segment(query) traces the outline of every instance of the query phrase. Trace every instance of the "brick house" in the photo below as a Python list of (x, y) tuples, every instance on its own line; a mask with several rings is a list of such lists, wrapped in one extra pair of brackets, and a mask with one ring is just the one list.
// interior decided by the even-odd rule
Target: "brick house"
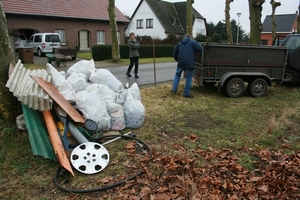
[[(93, 46), (99, 44), (111, 44), (112, 42), (109, 21), (109, 17), (107, 8), (108, 2), (107, 0), (49, 0), (45, 1), (37, 0), (1, 0), (3, 9), (7, 19), (7, 24), (10, 35), (13, 35), (17, 33), (24, 33), (29, 38), (33, 33), (42, 32), (56, 32), (60, 34), (64, 46), (68, 48), (90, 49)], [(130, 21), (115, 7), (115, 12), (118, 32), (118, 36), (120, 43), (124, 43), (125, 27)]]
[[(276, 29), (276, 35), (281, 36), (281, 38), (283, 38), (289, 34), (293, 32), (297, 32), (297, 20), (298, 14), (297, 12), (294, 14), (289, 14), (275, 15)], [(272, 40), (272, 17), (271, 15), (267, 15), (263, 23), (263, 29), (261, 33), (261, 44), (268, 45), (272, 45), (273, 41)]]

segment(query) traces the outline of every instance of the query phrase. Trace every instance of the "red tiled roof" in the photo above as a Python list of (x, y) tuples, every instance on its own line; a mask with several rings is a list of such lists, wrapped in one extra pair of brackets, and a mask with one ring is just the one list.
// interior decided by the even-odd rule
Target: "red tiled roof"
[[(0, 0), (2, 2), (2, 6), (5, 13), (16, 14), (36, 15), (43, 16), (65, 17), (72, 18), (86, 19), (105, 20), (109, 20), (109, 16), (107, 10), (108, 0)], [(116, 21), (129, 22), (129, 20), (121, 13), (119, 9), (115, 7)]]

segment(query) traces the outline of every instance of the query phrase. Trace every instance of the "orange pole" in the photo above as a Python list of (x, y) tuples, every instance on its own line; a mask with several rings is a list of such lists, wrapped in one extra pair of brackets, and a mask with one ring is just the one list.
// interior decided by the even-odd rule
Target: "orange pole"
[(75, 176), (71, 166), (70, 163), (70, 162), (67, 156), (60, 137), (53, 118), (51, 112), (49, 111), (43, 111), (43, 115), (47, 128), (50, 139), (51, 142), (54, 149), (54, 151), (58, 159), (60, 166), (67, 170), (74, 176)]

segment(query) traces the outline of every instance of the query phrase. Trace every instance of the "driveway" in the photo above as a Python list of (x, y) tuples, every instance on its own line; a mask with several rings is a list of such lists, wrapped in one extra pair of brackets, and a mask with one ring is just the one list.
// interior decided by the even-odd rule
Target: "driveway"
[[(95, 68), (104, 68), (109, 70), (124, 86), (128, 83), (130, 87), (135, 81), (139, 86), (158, 83), (167, 82), (173, 80), (175, 74), (176, 66), (176, 62), (159, 63), (139, 64), (139, 79), (134, 78), (134, 76), (129, 78), (125, 75), (128, 66), (120, 65), (120, 64), (101, 61), (95, 61)], [(77, 57), (76, 60), (71, 60), (66, 62), (67, 68), (62, 65), (56, 69), (59, 71), (66, 71), (74, 64), (82, 59)], [(42, 66), (46, 66), (47, 62), (47, 57), (42, 57), (34, 56), (34, 63)], [(16, 59), (18, 59), (18, 55), (16, 55)], [(54, 63), (51, 64), (55, 67)], [(132, 71), (133, 74), (133, 68)]]

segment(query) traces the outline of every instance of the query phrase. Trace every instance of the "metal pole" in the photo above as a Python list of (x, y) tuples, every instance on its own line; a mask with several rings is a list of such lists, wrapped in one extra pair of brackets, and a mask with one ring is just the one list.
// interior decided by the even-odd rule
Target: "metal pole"
[(237, 40), (236, 44), (238, 44), (239, 36), (239, 21), (241, 14), (242, 13), (237, 13), (238, 18), (237, 29)]
[(154, 83), (156, 86), (156, 71), (155, 58), (155, 48), (154, 39), (152, 39), (153, 43), (153, 56), (154, 70)]
[[(117, 138), (112, 139), (101, 144), (102, 146), (103, 144), (103, 146), (115, 141), (122, 138), (121, 136), (119, 137), (115, 137)], [(124, 134), (122, 135), (129, 135), (133, 132), (129, 132)]]

